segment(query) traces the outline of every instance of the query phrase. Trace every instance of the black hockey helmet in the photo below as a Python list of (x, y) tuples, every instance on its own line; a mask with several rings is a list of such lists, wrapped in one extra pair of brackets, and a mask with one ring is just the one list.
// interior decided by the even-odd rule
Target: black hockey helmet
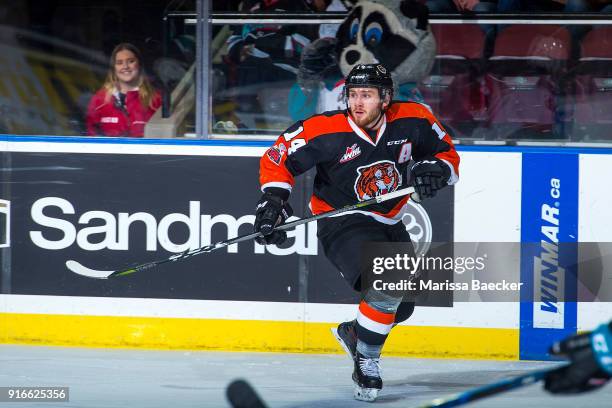
[(392, 99), (394, 86), (392, 78), (388, 70), (382, 64), (357, 64), (350, 72), (346, 78), (344, 92), (348, 102), (349, 88), (362, 88), (369, 87), (378, 89), (381, 99), (385, 99), (388, 94), (391, 100)]

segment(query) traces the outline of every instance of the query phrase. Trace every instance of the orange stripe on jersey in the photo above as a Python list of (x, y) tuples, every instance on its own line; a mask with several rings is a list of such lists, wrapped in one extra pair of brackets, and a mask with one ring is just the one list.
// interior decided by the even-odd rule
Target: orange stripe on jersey
[[(459, 165), (460, 159), (458, 155), (454, 149), (449, 151), (436, 154), (435, 155), (436, 158), (447, 161), (448, 162), (452, 165), (456, 175), (459, 175)], [(442, 139), (444, 140), (448, 142), (446, 139)], [(447, 134), (447, 136), (445, 138), (449, 136)]]
[(345, 132), (352, 133), (353, 131), (349, 124), (346, 116), (342, 111), (330, 116), (322, 114), (316, 115), (309, 118), (303, 122), (304, 130), (302, 137), (306, 138), (307, 142), (325, 134), (337, 133), (341, 133)]
[(446, 161), (452, 165), (455, 175), (458, 176), (459, 174), (459, 168), (460, 158), (454, 147), (454, 145), (450, 136), (446, 130), (440, 125), (440, 129), (446, 133), (442, 139), (445, 142), (451, 147), (448, 151), (438, 153), (434, 155), (438, 159)]
[(395, 103), (390, 106), (386, 113), (387, 121), (392, 122), (395, 120), (406, 118), (423, 118), (428, 119), (431, 124), (436, 121), (430, 110), (422, 104), (414, 102), (403, 102), (401, 103)]
[(402, 209), (409, 199), (409, 197), (403, 197), (390, 211), (386, 213), (382, 213), (374, 211), (372, 211), (372, 212), (380, 215), (387, 218), (394, 218)]
[(260, 183), (262, 186), (269, 183), (286, 183), (294, 186), (294, 177), (287, 168), (285, 164), (289, 153), (305, 145), (316, 138), (328, 134), (334, 134), (344, 132), (353, 132), (346, 117), (343, 112), (339, 112), (330, 116), (322, 114), (316, 115), (302, 122), (297, 122), (285, 133), (278, 137), (275, 143), (262, 157), (260, 161)]
[[(286, 152), (282, 153), (275, 145), (266, 151), (266, 153), (260, 158), (260, 185), (264, 185), (270, 183), (277, 182), (290, 184), (292, 187), (294, 184), (294, 177), (287, 169), (284, 164), (286, 160)], [(280, 155), (277, 163), (276, 154)], [(270, 153), (272, 149), (273, 153)]]
[[(310, 199), (310, 205), (312, 213), (315, 215), (334, 210), (335, 209), (322, 199), (314, 195)], [(384, 217), (393, 219), (402, 209), (409, 199), (409, 197), (403, 197), (390, 211), (386, 213), (382, 213), (374, 211), (370, 211)], [(363, 210), (367, 211), (367, 208)]]
[(311, 212), (315, 215), (334, 210), (334, 208), (332, 207), (326, 202), (318, 197), (314, 195), (312, 195), (310, 202)]
[(393, 324), (395, 319), (395, 314), (391, 313), (384, 313), (376, 310), (369, 305), (365, 301), (361, 301), (359, 306), (359, 310), (363, 315), (376, 322), (387, 325)]
[(459, 162), (460, 160), (449, 134), (426, 106), (419, 103), (411, 102), (406, 102), (402, 103), (396, 103), (391, 105), (387, 112), (387, 121), (391, 122), (395, 120), (407, 118), (418, 118), (427, 119), (432, 126), (432, 129), (438, 136), (445, 135), (440, 139), (450, 145), (451, 149), (448, 151), (435, 154), (434, 156), (442, 160), (449, 162), (453, 167), (454, 171), (457, 176), (459, 175)]

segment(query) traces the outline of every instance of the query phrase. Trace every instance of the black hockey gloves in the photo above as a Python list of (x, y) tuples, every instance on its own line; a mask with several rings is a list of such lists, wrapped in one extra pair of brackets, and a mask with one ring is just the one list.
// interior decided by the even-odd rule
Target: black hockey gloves
[(282, 224), (294, 213), (288, 202), (277, 195), (270, 192), (265, 192), (259, 201), (256, 208), (254, 228), (255, 232), (261, 232), (263, 236), (255, 238), (256, 242), (262, 245), (280, 245), (286, 240), (287, 236), (285, 231), (274, 231), (273, 228), (278, 225)]
[(451, 174), (450, 169), (447, 164), (436, 158), (433, 157), (414, 163), (411, 168), (414, 179), (414, 186), (420, 198), (430, 198), (435, 196), (437, 191), (447, 185)]
[(545, 378), (545, 389), (550, 392), (568, 394), (585, 392), (598, 388), (606, 383), (612, 374), (612, 321), (610, 324), (602, 325), (592, 332), (576, 335), (554, 344), (549, 352), (554, 355), (565, 356), (570, 360), (570, 365), (561, 369), (552, 372)]

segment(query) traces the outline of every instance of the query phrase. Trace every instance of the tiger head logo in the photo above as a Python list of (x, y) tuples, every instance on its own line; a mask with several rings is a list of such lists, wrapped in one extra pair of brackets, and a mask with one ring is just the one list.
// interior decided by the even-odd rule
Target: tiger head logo
[(390, 161), (381, 161), (361, 167), (357, 169), (358, 176), (355, 183), (355, 191), (359, 201), (363, 201), (388, 193), (395, 191), (402, 182), (401, 176), (394, 163)]

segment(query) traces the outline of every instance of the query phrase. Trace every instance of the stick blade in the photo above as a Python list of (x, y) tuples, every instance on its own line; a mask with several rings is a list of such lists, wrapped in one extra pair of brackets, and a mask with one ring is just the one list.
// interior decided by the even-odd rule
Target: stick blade
[(72, 272), (79, 275), (91, 278), (100, 279), (107, 279), (114, 271), (108, 271), (96, 270), (88, 268), (84, 266), (78, 262), (73, 260), (67, 260), (66, 263), (66, 267)]
[(242, 379), (238, 379), (231, 382), (227, 387), (226, 394), (232, 408), (267, 408), (267, 405), (262, 400), (257, 393), (249, 383)]

